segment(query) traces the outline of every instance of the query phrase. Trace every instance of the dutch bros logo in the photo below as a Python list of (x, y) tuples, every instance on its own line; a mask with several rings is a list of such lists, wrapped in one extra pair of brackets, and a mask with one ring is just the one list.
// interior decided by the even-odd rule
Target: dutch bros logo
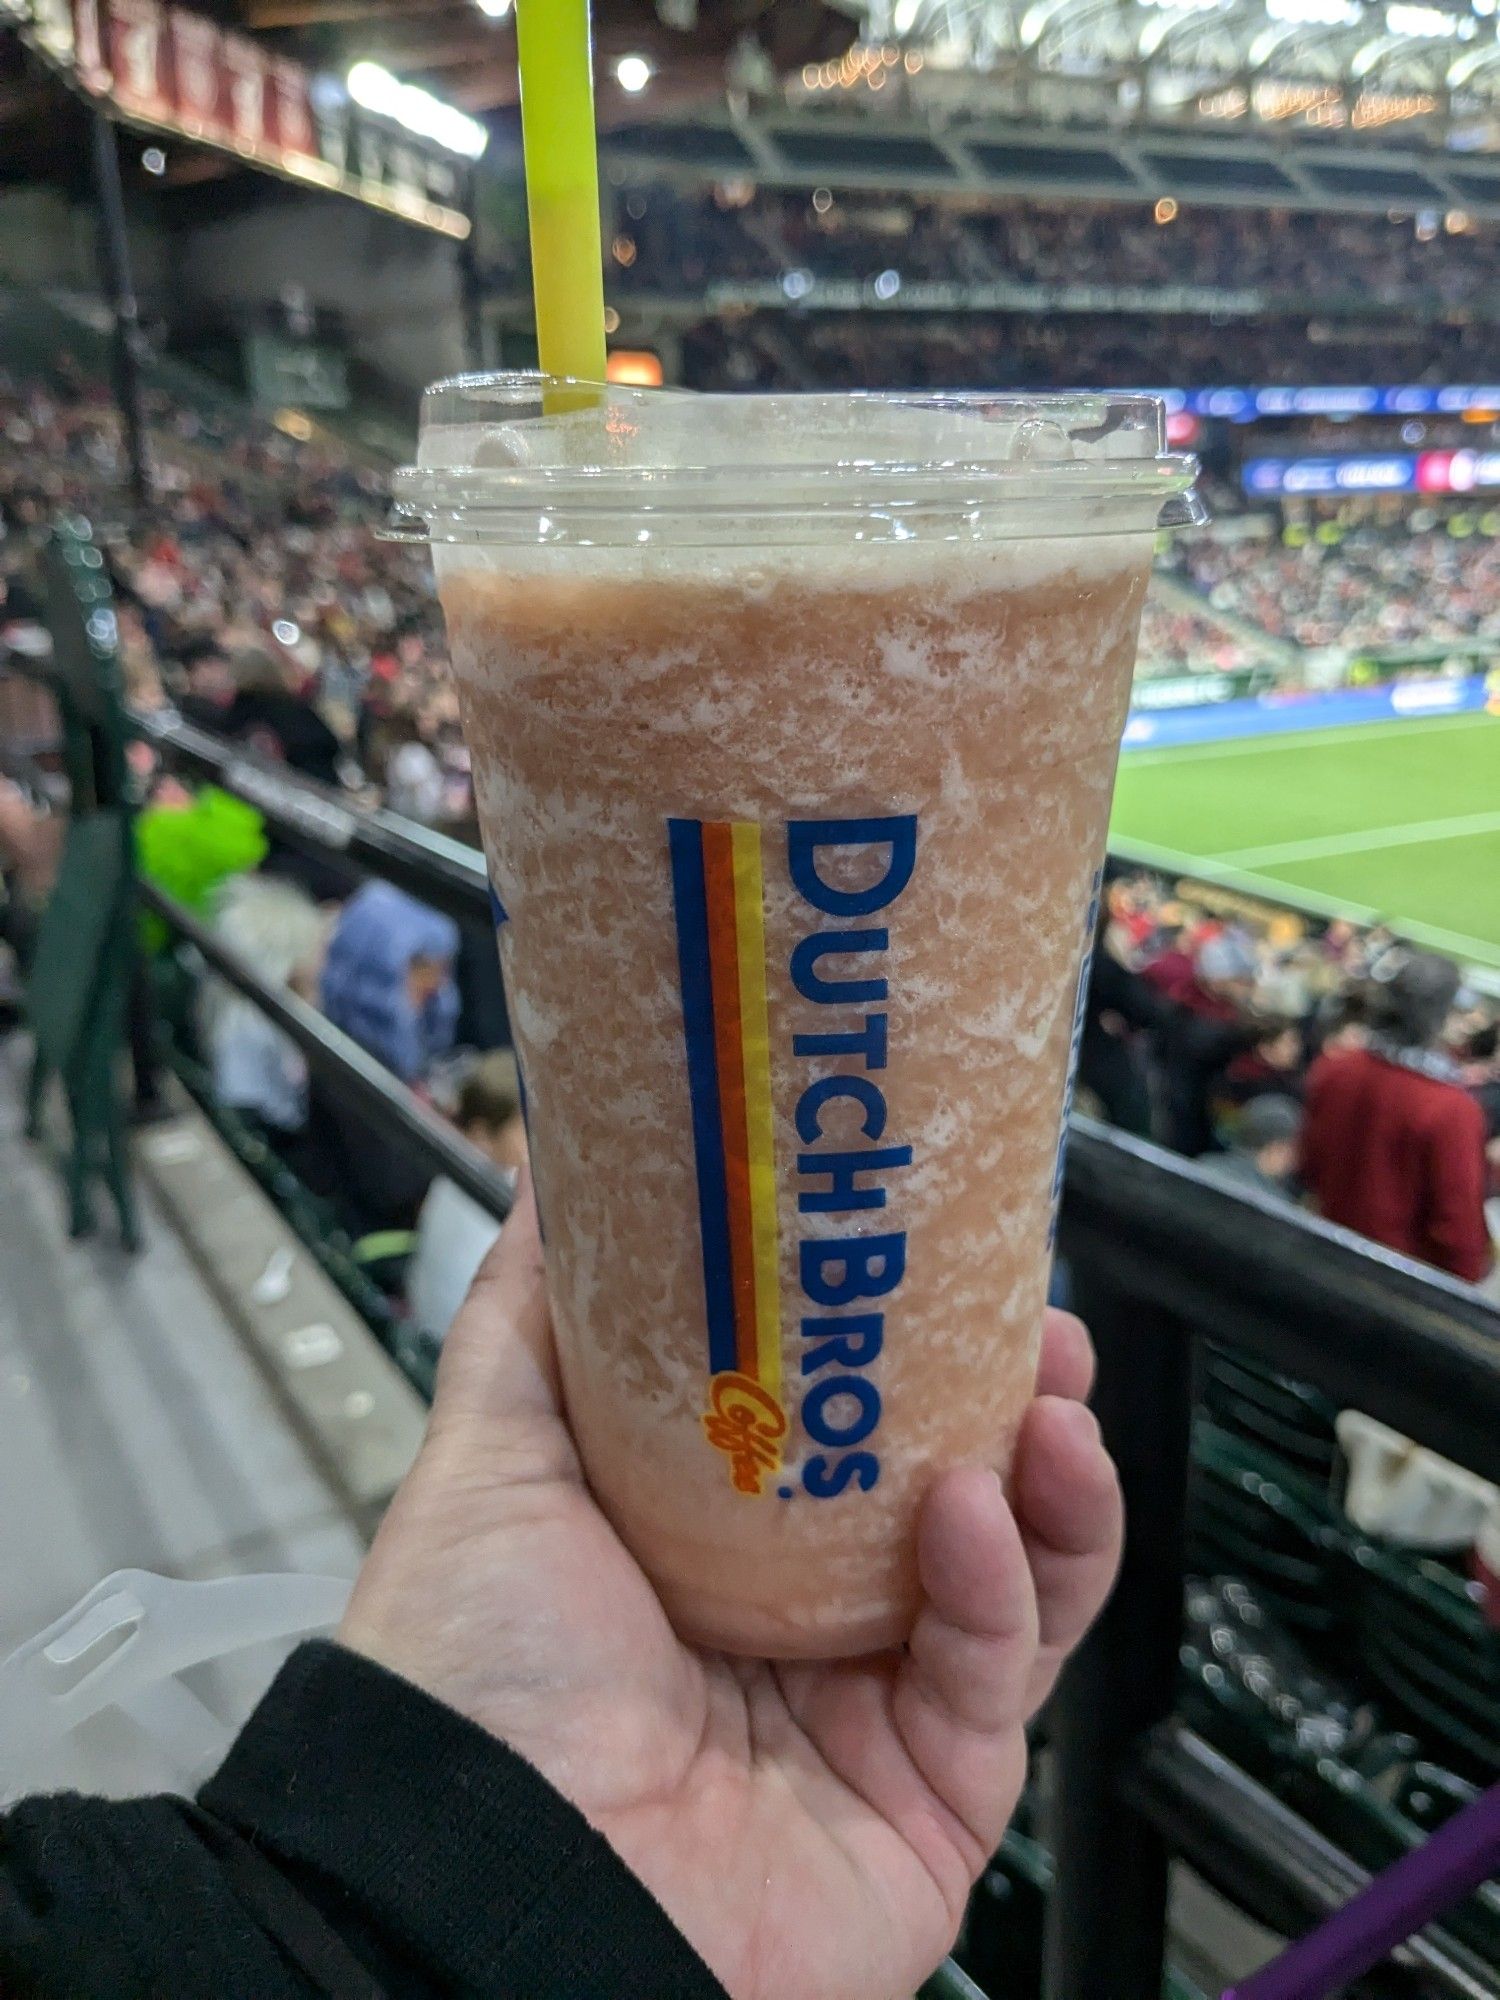
[(732, 1481), (736, 1491), (759, 1495), (763, 1477), (780, 1466), (780, 1442), (788, 1430), (788, 1419), (779, 1401), (752, 1378), (730, 1371), (713, 1376), (709, 1409), (702, 1421), (709, 1443), (728, 1456)]
[[(756, 1496), (780, 1470), (791, 1425), (784, 1396), (778, 1214), (770, 1086), (770, 1031), (766, 998), (762, 830), (758, 824), (671, 820), (669, 836), (700, 1221), (710, 1384), (703, 1424), (707, 1442), (725, 1454), (734, 1490)], [(875, 1076), (886, 1067), (889, 930), (849, 920), (873, 916), (895, 903), (910, 881), (916, 859), (916, 816), (789, 822), (785, 848), (790, 881), (809, 910), (838, 924), (811, 930), (793, 945), (788, 969), (799, 1000), (836, 1015), (810, 1014), (793, 1024), (791, 1055), (818, 1065), (794, 1107), (799, 1216), (858, 1215), (885, 1207), (888, 1190), (876, 1177), (911, 1165), (911, 1146), (885, 1143), (888, 1107)], [(805, 1236), (797, 1244), (796, 1268), (802, 1296), (799, 1427), (815, 1450), (797, 1469), (801, 1490), (814, 1499), (874, 1487), (881, 1467), (872, 1443), (881, 1415), (880, 1390), (867, 1372), (885, 1343), (885, 1303), (905, 1276), (906, 1231)], [(820, 855), (839, 848), (883, 851), (877, 880), (858, 890), (835, 887), (820, 869)], [(856, 1105), (861, 1144), (824, 1144), (824, 1110), (842, 1099)], [(825, 960), (859, 958), (855, 972), (835, 975)], [(829, 1072), (829, 1059), (858, 1065)]]

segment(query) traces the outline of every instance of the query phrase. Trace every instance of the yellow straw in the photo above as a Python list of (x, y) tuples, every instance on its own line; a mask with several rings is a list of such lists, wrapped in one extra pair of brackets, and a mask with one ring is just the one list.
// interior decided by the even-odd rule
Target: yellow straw
[[(517, 33), (534, 296), (540, 369), (545, 373), (590, 382), (604, 381), (606, 358), (596, 139), (594, 126), (588, 0), (517, 0)], [(547, 399), (549, 411), (586, 405), (594, 398), (554, 396)]]

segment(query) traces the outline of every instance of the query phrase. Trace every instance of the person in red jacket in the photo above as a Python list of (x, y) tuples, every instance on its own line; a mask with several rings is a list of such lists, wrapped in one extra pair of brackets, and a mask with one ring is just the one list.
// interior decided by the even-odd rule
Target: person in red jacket
[(1435, 1046), (1460, 983), (1454, 964), (1434, 954), (1412, 953), (1370, 995), (1371, 1031), (1366, 1046), (1327, 1052), (1312, 1067), (1307, 1082), (1300, 1172), (1323, 1216), (1408, 1256), (1478, 1284), (1491, 1269), (1492, 1250), (1484, 1213), (1486, 1120), (1478, 1103), (1462, 1086), (1458, 1067)]

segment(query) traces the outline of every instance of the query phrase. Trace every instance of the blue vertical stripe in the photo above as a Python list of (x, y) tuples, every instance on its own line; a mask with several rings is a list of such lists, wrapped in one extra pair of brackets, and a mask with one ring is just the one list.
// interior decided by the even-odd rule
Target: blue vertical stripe
[(731, 1271), (727, 1187), (720, 1105), (709, 951), (701, 821), (671, 819), (668, 823), (686, 1053), (700, 1213), (700, 1226), (711, 1374), (737, 1368), (737, 1348)]

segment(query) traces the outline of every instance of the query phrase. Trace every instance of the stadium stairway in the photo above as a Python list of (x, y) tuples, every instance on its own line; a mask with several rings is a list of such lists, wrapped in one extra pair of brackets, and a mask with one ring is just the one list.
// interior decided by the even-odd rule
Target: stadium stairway
[[(68, 1241), (60, 1187), (43, 1153), (20, 1136), (26, 1045), (15, 1035), (0, 1042), (0, 1469), (0, 1657), (43, 1628), (108, 1574), (131, 1566), (192, 1580), (273, 1571), (352, 1577), (363, 1554), (372, 1508), (355, 1504), (348, 1482), (230, 1316), (170, 1221), (147, 1168), (140, 1191), (145, 1248), (131, 1258), (107, 1231), (83, 1242)], [(276, 1654), (260, 1647), (222, 1664), (216, 1688), (221, 1713), (245, 1714), (278, 1663)], [(420, 1405), (402, 1383), (409, 1404), (398, 1418), (402, 1452), (413, 1448), (421, 1426)], [(350, 1383), (341, 1394), (360, 1398), (370, 1391)], [(241, 1196), (260, 1199), (247, 1180)], [(106, 1768), (88, 1780), (108, 1784)]]

